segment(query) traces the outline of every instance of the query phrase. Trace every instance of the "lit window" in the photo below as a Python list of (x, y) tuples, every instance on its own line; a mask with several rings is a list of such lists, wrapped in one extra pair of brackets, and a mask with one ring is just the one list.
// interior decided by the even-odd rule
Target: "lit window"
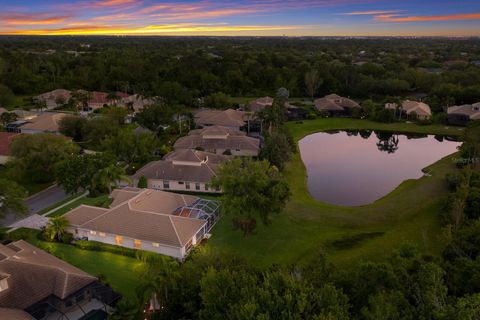
[(141, 241), (136, 239), (134, 241), (134, 247), (137, 249), (141, 248)]
[(103, 232), (99, 232), (99, 236), (102, 237), (106, 237), (106, 234)]
[(116, 236), (115, 239), (116, 244), (118, 245), (122, 245), (123, 243), (123, 238), (120, 236)]
[(96, 235), (96, 231), (91, 230), (90, 233), (92, 235)]
[(152, 245), (154, 247), (158, 247), (161, 245), (159, 243), (153, 242)]

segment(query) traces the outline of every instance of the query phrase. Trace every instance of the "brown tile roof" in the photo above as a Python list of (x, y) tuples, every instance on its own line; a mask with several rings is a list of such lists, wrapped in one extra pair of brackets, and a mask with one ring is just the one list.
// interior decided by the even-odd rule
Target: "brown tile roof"
[(13, 243), (6, 245), (0, 245), (0, 273), (7, 275), (8, 289), (4, 290), (0, 292), (0, 307), (4, 308), (25, 309), (53, 294), (62, 300), (93, 282), (96, 281), (96, 278), (73, 266), (53, 256), (22, 240)]
[(206, 109), (198, 111), (195, 115), (195, 124), (202, 126), (213, 125), (233, 127), (240, 127), (244, 126), (248, 116), (247, 116), (245, 112), (231, 109), (223, 110), (215, 110)]
[(260, 147), (260, 140), (256, 138), (250, 137), (243, 132), (236, 130), (232, 130), (225, 127), (223, 132), (218, 129), (223, 127), (218, 127), (207, 128), (191, 131), (188, 136), (182, 137), (175, 142), (174, 147), (176, 150), (181, 149), (191, 149), (202, 148), (206, 150), (217, 149), (227, 149), (234, 150), (238, 149), (245, 150), (252, 150), (259, 151)]
[[(85, 208), (80, 211), (74, 209), (64, 216), (71, 222), (72, 226), (112, 234), (119, 235), (140, 240), (156, 242), (166, 245), (177, 247), (183, 247), (206, 223), (206, 221), (197, 219), (180, 217), (173, 214), (178, 208), (193, 205), (198, 199), (197, 197), (147, 189), (128, 189), (118, 191), (112, 194), (113, 197), (123, 197), (128, 200), (123, 202), (115, 201), (116, 206), (111, 208), (91, 219), (80, 224), (74, 223), (79, 220), (78, 215), (84, 214)], [(138, 190), (135, 196), (130, 198), (132, 190)], [(126, 196), (124, 192), (130, 193)]]
[(480, 102), (472, 105), (467, 105), (455, 106), (448, 108), (447, 113), (450, 114), (462, 114), (469, 117), (472, 120), (480, 120)]
[(0, 319), (11, 320), (34, 320), (34, 318), (30, 315), (22, 310), (18, 309), (0, 308)]
[(18, 133), (2, 132), (0, 132), (0, 155), (7, 156), (11, 155), (10, 154), (10, 146), (13, 139), (15, 137), (19, 135)]
[(432, 114), (430, 107), (426, 104), (422, 102), (413, 101), (407, 100), (406, 100), (402, 102), (402, 109), (408, 114), (412, 114), (410, 113), (414, 112), (418, 115), (425, 116), (431, 116)]
[(272, 106), (273, 104), (274, 99), (270, 97), (266, 96), (268, 97), (263, 97), (256, 100), (252, 102), (248, 105), (248, 109), (253, 112), (259, 112), (265, 108), (265, 107)]
[(176, 149), (191, 149), (202, 148), (205, 150), (219, 149), (242, 150), (253, 150), (258, 152), (260, 148), (260, 141), (256, 138), (244, 136), (230, 136), (225, 139), (205, 139), (201, 136), (197, 135), (188, 136), (182, 137), (175, 142), (174, 147)]
[(318, 110), (323, 111), (342, 111), (346, 109), (357, 108), (361, 106), (353, 100), (334, 94), (330, 94), (322, 98), (315, 100), (315, 106)]
[(220, 162), (231, 159), (231, 157), (227, 156), (218, 155), (206, 152), (188, 149), (184, 149), (175, 151), (167, 155), (163, 160), (151, 162), (137, 171), (135, 175), (132, 176), (133, 179), (139, 179), (142, 175), (149, 179), (169, 180), (207, 183), (215, 176)]
[(63, 113), (51, 113), (47, 112), (42, 114), (41, 114), (34, 118), (30, 120), (25, 124), (21, 126), (21, 129), (37, 130), (47, 132), (58, 132), (59, 128), (59, 121), (67, 115)]
[(55, 101), (58, 97), (62, 97), (67, 101), (70, 99), (71, 95), (71, 91), (63, 89), (57, 89), (41, 94), (33, 98), (39, 101), (44, 101), (51, 100)]

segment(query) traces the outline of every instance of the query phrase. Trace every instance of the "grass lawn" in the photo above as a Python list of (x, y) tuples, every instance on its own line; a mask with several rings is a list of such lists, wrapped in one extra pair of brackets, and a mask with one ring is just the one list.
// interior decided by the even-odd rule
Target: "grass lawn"
[[(108, 207), (111, 201), (108, 195), (101, 195), (103, 196), (95, 197), (91, 198), (87, 196), (85, 196), (75, 201), (70, 204), (55, 211), (49, 214), (48, 217), (52, 217), (59, 216), (63, 215), (73, 209), (83, 204), (86, 205), (101, 207)], [(75, 195), (68, 200), (66, 199), (60, 203), (55, 204), (53, 207), (54, 208), (73, 199), (79, 195)], [(53, 209), (48, 210), (43, 211), (47, 212)]]
[(32, 96), (33, 95), (15, 95), (11, 102), (7, 107), (10, 109), (14, 109), (26, 107), (31, 107), (33, 106), (31, 102), (29, 101)]
[[(432, 176), (403, 182), (400, 186), (388, 195), (372, 204), (359, 207), (342, 207), (319, 202), (311, 197), (307, 189), (305, 168), (298, 152), (286, 167), (285, 174), (293, 195), (284, 212), (273, 218), (273, 223), (267, 227), (260, 225), (255, 235), (243, 237), (241, 233), (232, 231), (230, 218), (226, 215), (213, 230), (213, 236), (206, 247), (210, 250), (230, 252), (248, 259), (259, 265), (269, 265), (273, 263), (288, 264), (304, 260), (319, 251), (326, 252), (331, 262), (343, 267), (351, 266), (362, 260), (380, 260), (403, 243), (413, 243), (425, 252), (436, 255), (441, 251), (442, 246), (440, 226), (437, 217), (441, 199), (447, 192), (444, 180), (445, 174), (456, 169), (449, 156), (430, 166)], [(464, 131), (455, 127), (447, 127), (438, 125), (424, 126), (403, 123), (393, 124), (384, 124), (362, 120), (346, 119), (317, 119), (296, 123), (289, 123), (288, 126), (296, 141), (309, 134), (321, 131), (337, 129), (372, 129), (407, 132), (455, 135), (461, 135)], [(350, 245), (337, 248), (331, 245), (340, 241)]]
[(71, 245), (44, 242), (37, 239), (36, 235), (38, 231), (30, 229), (19, 229), (11, 233), (12, 238), (21, 238), (37, 246), (48, 247), (49, 252), (75, 266), (95, 276), (103, 276), (108, 284), (109, 283), (115, 291), (119, 292), (126, 297), (135, 297), (135, 288), (137, 287), (140, 273), (137, 271), (141, 264), (138, 260), (130, 257), (104, 252), (83, 250)]

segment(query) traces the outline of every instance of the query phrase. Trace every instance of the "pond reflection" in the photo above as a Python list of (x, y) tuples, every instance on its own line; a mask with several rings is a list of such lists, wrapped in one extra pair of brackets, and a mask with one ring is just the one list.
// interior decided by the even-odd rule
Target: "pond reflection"
[(387, 132), (363, 130), (348, 131), (317, 133), (306, 137), (299, 142), (301, 157), (307, 169), (308, 177), (308, 188), (313, 197), (321, 201), (333, 204), (354, 206), (368, 204), (386, 195), (398, 186), (403, 180), (420, 178), (423, 174), (422, 169), (450, 154), (455, 152), (460, 143), (448, 138), (440, 136), (429, 136), (420, 134), (410, 135)]

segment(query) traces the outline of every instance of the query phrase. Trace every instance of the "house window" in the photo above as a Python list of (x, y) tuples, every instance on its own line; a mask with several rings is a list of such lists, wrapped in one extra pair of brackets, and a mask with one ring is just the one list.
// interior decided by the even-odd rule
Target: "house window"
[(136, 249), (140, 249), (141, 247), (141, 240), (139, 240), (135, 239), (134, 242), (134, 246)]
[(196, 190), (200, 190), (200, 183), (195, 183), (195, 188)]
[(91, 230), (89, 233), (92, 235), (96, 235), (96, 231)]
[(190, 190), (190, 183), (188, 182), (185, 183), (185, 188), (188, 190)]
[(106, 234), (103, 232), (99, 232), (99, 236), (102, 237), (106, 237)]
[(205, 184), (205, 191), (208, 191), (209, 189), (209, 188), (208, 184)]
[(236, 152), (240, 152), (241, 150), (240, 149), (236, 149)]
[(123, 243), (123, 238), (121, 236), (116, 236), (115, 239), (116, 246), (117, 245), (121, 246)]
[(158, 247), (161, 245), (159, 243), (153, 242), (152, 245), (154, 247)]
[(163, 183), (163, 188), (165, 189), (169, 189), (170, 188), (169, 181), (168, 180), (164, 180)]
[(179, 181), (178, 183), (179, 185), (183, 185), (185, 183), (183, 181)]

